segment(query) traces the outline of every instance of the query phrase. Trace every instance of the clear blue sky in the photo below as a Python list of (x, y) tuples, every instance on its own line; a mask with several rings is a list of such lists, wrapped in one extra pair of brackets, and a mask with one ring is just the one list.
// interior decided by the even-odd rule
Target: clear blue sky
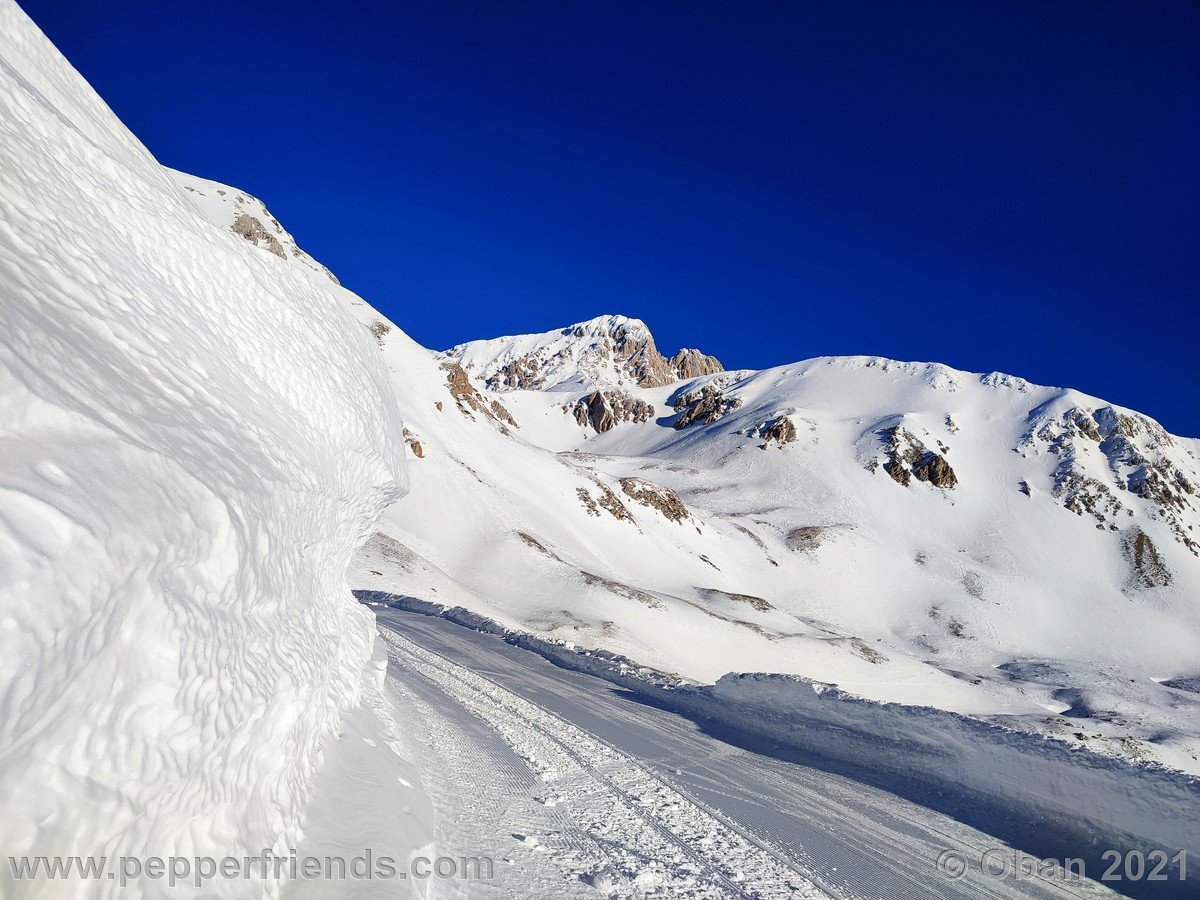
[(732, 367), (763, 367), (823, 354), (874, 354), (1018, 374), (1041, 383), (1072, 386), (1154, 415), (1174, 432), (1200, 436), (1200, 6), (1194, 2), (898, 2), (668, 3), (649, 0), (590, 2), (320, 2), (25, 0), (24, 8), (163, 163), (241, 187), (261, 197), (309, 251), (418, 340), (438, 349), (468, 339), (555, 327), (610, 311), (644, 318), (668, 353), (682, 345), (701, 347)]

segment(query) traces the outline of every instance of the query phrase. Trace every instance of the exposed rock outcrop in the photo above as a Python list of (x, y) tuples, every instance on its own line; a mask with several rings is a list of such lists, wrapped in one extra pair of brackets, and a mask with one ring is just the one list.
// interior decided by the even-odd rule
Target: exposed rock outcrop
[(1035, 418), (1018, 447), (1021, 452), (1049, 452), (1060, 458), (1053, 475), (1052, 495), (1068, 510), (1093, 516), (1101, 526), (1117, 527), (1113, 519), (1134, 514), (1128, 503), (1118, 498), (1119, 491), (1126, 491), (1151, 505), (1152, 514), (1169, 526), (1176, 540), (1200, 557), (1200, 546), (1191, 534), (1200, 518), (1194, 500), (1197, 490), (1197, 471), (1194, 457), (1152, 419), (1108, 406), (1093, 410), (1074, 406), (1056, 416)]
[(248, 240), (256, 246), (260, 246), (282, 259), (287, 259), (287, 255), (278, 239), (266, 229), (259, 219), (248, 214), (243, 213), (236, 218), (231, 227), (233, 231)]
[(619, 480), (623, 492), (642, 505), (655, 509), (671, 521), (681, 523), (688, 515), (687, 507), (675, 492), (671, 489), (640, 478), (628, 477)]
[(579, 424), (585, 427), (589, 426), (599, 433), (606, 432), (622, 422), (642, 423), (652, 418), (655, 411), (652, 405), (621, 390), (615, 389), (603, 391), (594, 391), (577, 400), (573, 406), (564, 408), (571, 411)]
[(615, 581), (582, 569), (578, 571), (586, 584), (600, 586), (612, 593), (622, 597), (642, 603), (652, 608), (664, 608), (665, 604), (653, 595), (647, 592), (624, 583)]
[(485, 382), (491, 390), (536, 390), (545, 386), (545, 379), (541, 372), (540, 360), (535, 356), (527, 356), (515, 359), (500, 366), (495, 373), (487, 377)]
[(615, 492), (598, 478), (594, 477), (591, 480), (597, 490), (598, 498), (594, 498), (589, 490), (585, 487), (577, 487), (577, 495), (584, 507), (591, 515), (599, 516), (602, 508), (617, 520), (635, 524), (632, 516)]
[(457, 363), (443, 362), (441, 367), (447, 374), (447, 386), (450, 394), (461, 412), (469, 418), (474, 418), (474, 413), (478, 413), (494, 423), (502, 433), (508, 434), (508, 426), (520, 427), (503, 404), (497, 399), (487, 400), (473, 385), (465, 370)]
[(729, 412), (740, 407), (743, 402), (741, 398), (727, 396), (720, 384), (708, 384), (683, 393), (673, 398), (672, 406), (679, 413), (674, 424), (674, 428), (681, 430), (699, 422), (705, 424), (713, 424)]
[(1133, 588), (1149, 588), (1165, 586), (1171, 584), (1172, 576), (1151, 539), (1140, 527), (1135, 526), (1122, 535), (1123, 551), (1132, 571), (1131, 584)]
[(381, 349), (384, 345), (384, 338), (391, 330), (391, 325), (382, 319), (371, 321), (369, 329)]
[(402, 432), (403, 440), (416, 458), (420, 459), (424, 458), (425, 453), (422, 445), (413, 432), (407, 427), (403, 427)]
[(780, 415), (759, 425), (757, 431), (758, 436), (765, 441), (759, 445), (761, 449), (768, 449), (772, 442), (779, 447), (794, 442), (797, 438), (797, 431), (794, 422), (786, 415)]
[(912, 466), (912, 473), (917, 479), (934, 485), (941, 488), (951, 489), (957, 485), (957, 478), (952, 468), (942, 455), (928, 451)]
[(882, 469), (899, 484), (908, 486), (913, 478), (944, 489), (952, 489), (959, 483), (954, 470), (942, 455), (928, 449), (922, 441), (905, 428), (896, 425), (879, 432), (883, 442), (886, 461)]
[(828, 533), (832, 530), (833, 526), (810, 525), (796, 527), (790, 530), (786, 537), (787, 546), (793, 550), (808, 552), (815, 551), (824, 541)]
[(678, 380), (687, 380), (723, 371), (723, 365), (714, 357), (707, 355), (696, 349), (681, 349), (667, 362)]
[(770, 611), (773, 607), (771, 603), (763, 598), (753, 595), (732, 592), (711, 588), (696, 588), (697, 592), (707, 600), (725, 600), (750, 605), (756, 610), (762, 612)]

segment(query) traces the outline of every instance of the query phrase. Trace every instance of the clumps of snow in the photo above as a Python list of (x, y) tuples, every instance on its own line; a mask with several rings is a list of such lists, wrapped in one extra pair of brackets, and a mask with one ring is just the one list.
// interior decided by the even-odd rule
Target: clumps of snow
[[(1010, 813), (1014, 811), (1079, 837), (1079, 847), (1088, 846), (1092, 834), (1121, 832), (1129, 847), (1195, 846), (1188, 812), (1200, 805), (1200, 781), (1156, 766), (1135, 766), (1113, 757), (1085, 751), (1066, 741), (1045, 738), (941, 710), (863, 700), (829, 685), (794, 676), (731, 673), (712, 686), (688, 686), (670, 691), (672, 707), (726, 717), (736, 709), (739, 727), (835, 759), (855, 759), (857, 764), (927, 800), (936, 791), (975, 797), (971, 802)], [(1163, 810), (1178, 810), (1180, 815), (1164, 815)]]
[[(1126, 740), (1081, 739), (1070, 731), (1106, 732), (1124, 726), (1118, 716), (1111, 722), (1073, 719), (1053, 737), (1030, 731), (1020, 716), (995, 715), (992, 721), (929, 707), (864, 699), (832, 685), (799, 676), (732, 672), (712, 684), (695, 684), (603, 650), (589, 650), (511, 630), (462, 609), (450, 609), (407, 597), (360, 591), (361, 599), (448, 619), (539, 654), (556, 665), (600, 677), (660, 707), (705, 723), (743, 744), (787, 757), (789, 749), (801, 752), (805, 763), (843, 773), (994, 831), (1018, 822), (1035, 823), (1036, 832), (1009, 834), (1013, 839), (1051, 839), (1074, 854), (1090, 852), (1096, 834), (1105, 835), (1104, 846), (1185, 848), (1192, 854), (1200, 852), (1193, 823), (1200, 805), (1200, 778), (1129, 757)], [(1034, 660), (1001, 665), (1002, 675), (1023, 682), (1063, 683), (1070, 673)], [(886, 653), (860, 638), (832, 638), (872, 665), (886, 665)], [(1181, 691), (1200, 691), (1200, 676), (1162, 682)], [(1106, 692), (1129, 692), (1127, 680), (1114, 673)], [(1097, 847), (1094, 863), (1103, 871)]]
[[(768, 898), (815, 898), (827, 896), (807, 876), (794, 870), (758, 839), (751, 841), (737, 829), (708, 812), (623, 751), (479, 675), (426, 650), (391, 630), (382, 633), (397, 662), (418, 673), (493, 728), (539, 779), (543, 793), (587, 801), (566, 804), (574, 829), (568, 844), (559, 832), (536, 834), (515, 831), (511, 837), (528, 849), (543, 849), (573, 877), (611, 896), (694, 898), (741, 895)], [(636, 670), (616, 663), (620, 671), (633, 675)]]
[(239, 855), (292, 847), (323, 748), (357, 694), (372, 644), (372, 617), (350, 595), (344, 580), (347, 563), (385, 505), (398, 497), (406, 482), (396, 401), (372, 338), (347, 314), (345, 292), (199, 216), (188, 199), (14, 4), (0, 3), (0, 169), (0, 297), (6, 320), (0, 335), (0, 414), (3, 418), (0, 521), (0, 844), (11, 854)]
[(864, 368), (877, 369), (886, 374), (898, 374), (919, 378), (932, 389), (950, 392), (957, 392), (965, 383), (964, 373), (939, 363), (905, 362), (882, 357), (847, 357), (841, 358), (845, 364), (860, 365)]
[(993, 372), (979, 376), (980, 384), (989, 387), (1007, 388), (1023, 394), (1030, 392), (1032, 385), (1023, 378), (999, 372)]

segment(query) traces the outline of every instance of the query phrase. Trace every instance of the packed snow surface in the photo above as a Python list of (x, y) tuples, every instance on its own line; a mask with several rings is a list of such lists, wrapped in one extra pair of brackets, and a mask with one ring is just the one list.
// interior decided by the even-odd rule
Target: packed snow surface
[[(0, 845), (8, 854), (234, 855), (290, 846), (326, 740), (354, 699), (373, 641), (372, 616), (353, 600), (344, 582), (346, 565), (384, 507), (402, 494), (406, 481), (397, 404), (370, 334), (346, 313), (350, 296), (321, 274), (264, 252), (242, 236), (212, 224), (12, 2), (0, 0), (0, 297), (4, 312), (0, 349)], [(25, 892), (62, 896), (61, 883), (21, 884)], [(96, 883), (86, 891), (117, 890), (111, 882)]]
[[(736, 703), (694, 722), (640, 698), (632, 677), (620, 692), (556, 655), (554, 665), (525, 649), (520, 636), (482, 633), (441, 618), (376, 607), (391, 656), (388, 684), (395, 691), (404, 719), (423, 722), (418, 766), (439, 810), (436, 841), (448, 855), (485, 853), (497, 861), (492, 879), (465, 885), (460, 895), (521, 898), (612, 897), (806, 897), (1078, 898), (1114, 896), (1107, 887), (1074, 872), (1049, 870), (1036, 877), (999, 880), (982, 873), (980, 859), (989, 848), (1025, 860), (1029, 855), (998, 838), (848, 774), (830, 771), (787, 749), (787, 740), (730, 740), (743, 710)], [(1036, 859), (1061, 854), (1065, 845), (1089, 856), (1082, 874), (1103, 872), (1104, 862), (1075, 841), (1066, 844), (1045, 819), (1030, 821), (1012, 837), (1031, 840)], [(948, 849), (971, 861), (958, 880), (942, 876), (935, 861)], [(873, 753), (887, 757), (897, 746), (896, 734), (880, 734)], [(1161, 896), (1191, 896), (1186, 883), (1159, 886)]]

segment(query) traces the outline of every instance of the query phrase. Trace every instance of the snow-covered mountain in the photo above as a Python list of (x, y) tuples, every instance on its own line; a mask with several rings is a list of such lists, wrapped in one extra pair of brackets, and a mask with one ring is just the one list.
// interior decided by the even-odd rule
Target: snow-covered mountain
[(567, 390), (586, 385), (597, 387), (659, 387), (679, 380), (723, 371), (719, 361), (694, 349), (682, 349), (668, 359), (657, 348), (653, 337), (643, 321), (619, 315), (604, 315), (557, 331), (477, 341), (461, 344), (445, 352), (444, 357), (460, 364), (467, 373), (495, 392), (519, 389)]
[(381, 338), (385, 357), (414, 402), (402, 410), (416, 446), (413, 494), (390, 511), (359, 583), (467, 607), (514, 628), (614, 652), (686, 678), (711, 681), (732, 670), (797, 673), (873, 699), (936, 706), (1004, 721), (1112, 753), (1198, 769), (1200, 721), (1186, 680), (1200, 670), (1198, 443), (1169, 435), (1152, 419), (1072, 390), (1037, 386), (1016, 377), (866, 357), (821, 358), (763, 371), (710, 372), (693, 378), (644, 364), (655, 343), (642, 322), (608, 316), (553, 331), (461, 345), (431, 358), (393, 329)]
[(1078, 392), (928, 364), (859, 357), (821, 358), (761, 371), (729, 371), (696, 349), (665, 357), (642, 321), (610, 315), (542, 334), (477, 341), (437, 353), (418, 345), (305, 253), (259, 200), (235, 188), (160, 167), (14, 5), (0, 0), (0, 284), (6, 323), (0, 334), (0, 490), (0, 842), (12, 853), (239, 855), (294, 843), (326, 748), (358, 696), (371, 651), (371, 617), (345, 590), (350, 584), (465, 608), (504, 626), (580, 648), (604, 648), (679, 679), (712, 683), (733, 672), (798, 674), (870, 700), (944, 708), (1116, 756), (1200, 771), (1200, 469), (1198, 441), (1168, 435), (1154, 420)]
[[(1103, 752), (1200, 771), (1200, 714), (1189, 700), (1200, 661), (1198, 442), (1169, 435), (1152, 419), (1072, 390), (1037, 386), (1017, 377), (866, 357), (820, 358), (769, 370), (728, 372), (697, 350), (664, 358), (644, 322), (609, 315), (548, 332), (472, 342), (438, 353), (419, 347), (362, 300), (345, 296), (377, 342), (396, 386), (413, 473), (411, 494), (389, 511), (360, 561), (354, 584), (464, 607), (519, 631), (620, 653), (657, 669), (702, 682), (746, 670), (799, 674), (875, 700), (942, 707), (1050, 734)], [(235, 198), (253, 204), (282, 247), (295, 244), (259, 202), (237, 190), (175, 175), (217, 227), (236, 232)], [(286, 262), (316, 272), (307, 258), (293, 252)]]

